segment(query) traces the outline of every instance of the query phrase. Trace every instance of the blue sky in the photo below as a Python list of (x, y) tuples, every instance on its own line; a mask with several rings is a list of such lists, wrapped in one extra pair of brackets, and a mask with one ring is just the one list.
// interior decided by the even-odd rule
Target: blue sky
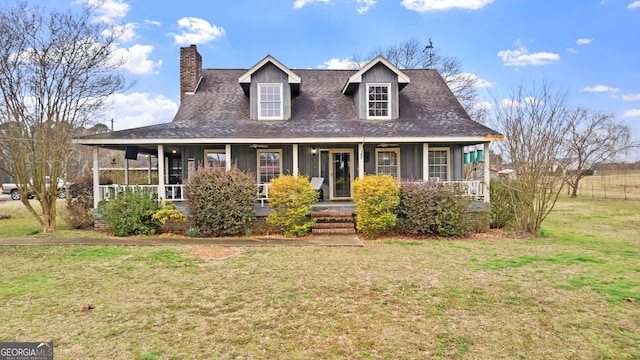
[(124, 35), (117, 50), (130, 59), (124, 68), (138, 82), (131, 90), (116, 97), (107, 118), (113, 117), (115, 130), (171, 121), (179, 102), (178, 65), (179, 47), (197, 43), (205, 68), (249, 68), (269, 53), (290, 68), (337, 68), (347, 63), (354, 54), (366, 54), (372, 49), (414, 39), (426, 45), (430, 37), (441, 54), (461, 59), (463, 70), (480, 77), (482, 100), (491, 101), (490, 93), (506, 93), (512, 86), (535, 79), (545, 79), (569, 90), (571, 103), (614, 114), (620, 121), (632, 127), (635, 139), (640, 139), (640, 1), (635, 0), (283, 0), (194, 1), (137, 0), (32, 0), (36, 4), (59, 8), (88, 3), (99, 6), (100, 20), (122, 25)]

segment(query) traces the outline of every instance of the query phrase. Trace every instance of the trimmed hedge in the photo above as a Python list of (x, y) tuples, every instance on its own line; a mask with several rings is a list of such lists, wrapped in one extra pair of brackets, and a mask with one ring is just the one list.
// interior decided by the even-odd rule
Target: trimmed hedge
[(282, 227), (285, 235), (302, 235), (310, 231), (316, 220), (310, 220), (307, 216), (310, 210), (311, 205), (318, 201), (318, 194), (313, 189), (307, 176), (303, 176), (296, 178), (291, 175), (281, 175), (271, 181), (271, 185), (269, 189), (269, 195), (270, 199), (269, 204), (272, 210), (266, 220), (270, 224)]
[(446, 236), (459, 236), (468, 233), (472, 225), (470, 217), (466, 215), (471, 200), (463, 195), (463, 191), (455, 186), (431, 180), (432, 181), (422, 181), (402, 182), (400, 188), (400, 205), (398, 209), (402, 225), (402, 231), (411, 234), (432, 234)]
[(356, 207), (356, 226), (359, 231), (364, 233), (369, 236), (375, 236), (380, 232), (393, 229), (397, 221), (397, 215), (393, 212), (398, 206), (400, 202), (400, 192), (396, 178), (389, 175), (365, 175), (363, 179), (356, 179), (353, 184), (353, 197)]
[(233, 235), (244, 233), (255, 216), (254, 209), (254, 202), (256, 201), (257, 187), (255, 177), (243, 172), (234, 167), (228, 171), (224, 169), (200, 167), (186, 182), (184, 187), (188, 217), (198, 230), (198, 235), (207, 237), (216, 236)]

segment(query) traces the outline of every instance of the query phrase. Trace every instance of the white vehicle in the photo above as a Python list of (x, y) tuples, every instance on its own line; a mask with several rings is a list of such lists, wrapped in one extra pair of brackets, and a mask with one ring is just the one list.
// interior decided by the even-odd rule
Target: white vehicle
[[(2, 193), (10, 196), (12, 200), (20, 200), (22, 196), (19, 191), (15, 183), (6, 183), (1, 185)], [(62, 179), (58, 178), (57, 188), (58, 190), (58, 198), (66, 198), (66, 189), (69, 184)], [(26, 196), (30, 199), (36, 196), (35, 194), (30, 190)], [(46, 175), (45, 179), (46, 185), (49, 186), (50, 182), (50, 177)]]

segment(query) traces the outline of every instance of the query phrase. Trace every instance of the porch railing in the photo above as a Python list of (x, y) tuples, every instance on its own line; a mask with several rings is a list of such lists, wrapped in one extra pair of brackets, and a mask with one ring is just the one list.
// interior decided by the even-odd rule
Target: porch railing
[[(101, 200), (109, 199), (110, 197), (117, 196), (122, 193), (125, 189), (144, 188), (152, 189), (153, 192), (158, 193), (158, 185), (125, 185), (114, 184), (110, 185), (100, 185), (99, 189), (100, 199)], [(165, 190), (163, 195), (164, 199), (175, 201), (184, 201), (183, 193), (184, 195), (183, 187), (185, 186), (180, 184), (181, 185), (164, 185)]]
[(463, 180), (461, 181), (443, 181), (443, 183), (452, 185), (459, 188), (465, 195), (475, 199), (480, 200), (484, 199), (485, 195), (485, 190), (484, 181), (478, 180)]
[[(465, 180), (461, 181), (444, 181), (443, 183), (452, 185), (460, 188), (466, 196), (481, 200), (486, 196), (484, 182), (480, 180)], [(100, 201), (122, 193), (127, 188), (149, 188), (158, 194), (158, 185), (122, 185), (114, 184), (112, 185), (101, 185), (99, 189)], [(175, 185), (164, 185), (164, 199), (175, 201), (184, 201), (184, 185), (179, 184)], [(269, 189), (271, 184), (257, 184), (257, 193), (256, 197), (263, 207), (265, 202), (269, 200)]]

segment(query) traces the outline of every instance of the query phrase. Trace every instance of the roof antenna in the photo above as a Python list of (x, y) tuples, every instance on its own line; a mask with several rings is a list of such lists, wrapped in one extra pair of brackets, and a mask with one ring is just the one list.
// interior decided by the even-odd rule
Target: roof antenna
[(433, 64), (434, 50), (433, 51), (434, 48), (432, 40), (432, 38), (429, 38), (429, 44), (426, 46), (425, 47), (423, 51), (428, 53), (429, 61), (426, 67), (427, 68), (431, 68)]

